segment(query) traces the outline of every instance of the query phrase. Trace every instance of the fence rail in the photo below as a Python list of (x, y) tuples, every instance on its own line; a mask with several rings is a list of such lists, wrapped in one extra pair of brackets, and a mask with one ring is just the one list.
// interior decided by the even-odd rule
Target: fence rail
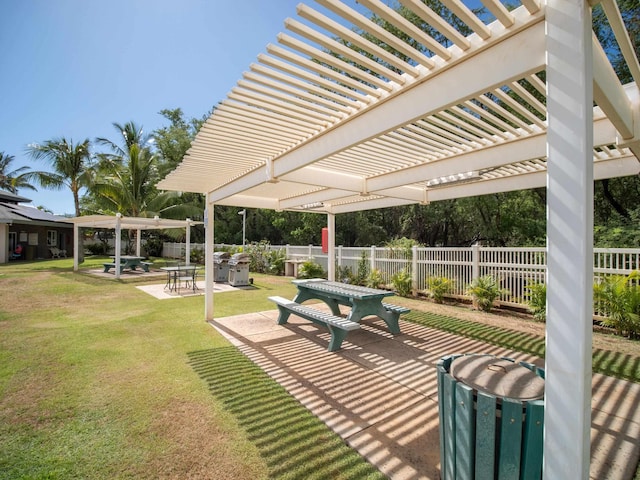
[[(477, 277), (491, 275), (500, 281), (501, 287), (508, 291), (499, 299), (506, 303), (525, 304), (528, 284), (545, 283), (546, 273), (546, 249), (539, 247), (486, 247), (475, 245), (471, 247), (414, 247), (410, 250), (392, 249), (384, 247), (336, 247), (336, 261), (339, 271), (348, 268), (355, 274), (363, 264), (370, 270), (379, 270), (385, 282), (390, 284), (393, 276), (402, 271), (412, 272), (414, 292), (425, 290), (428, 277), (444, 277), (453, 281), (452, 295), (464, 296), (468, 285)], [(616, 249), (594, 248), (594, 282), (610, 275), (627, 275), (636, 270), (640, 270), (640, 249)], [(327, 270), (327, 256), (320, 246), (270, 245), (271, 250), (285, 249), (287, 260), (312, 260)], [(173, 258), (183, 258), (186, 244), (164, 243), (163, 256)], [(227, 249), (235, 247), (230, 245), (216, 245), (215, 250)], [(203, 244), (192, 244), (192, 248), (205, 249)]]

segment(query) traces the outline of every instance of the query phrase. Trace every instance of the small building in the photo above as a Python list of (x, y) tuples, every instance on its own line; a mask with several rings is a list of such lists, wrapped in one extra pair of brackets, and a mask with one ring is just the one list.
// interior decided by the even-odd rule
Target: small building
[[(5, 191), (0, 190), (0, 263), (7, 263), (11, 258), (30, 260), (52, 258), (52, 250), (57, 253), (64, 251), (63, 255), (73, 257), (73, 223), (67, 218), (46, 212), (24, 203), (30, 203), (30, 199)], [(15, 256), (16, 248), (21, 252), (19, 257)]]

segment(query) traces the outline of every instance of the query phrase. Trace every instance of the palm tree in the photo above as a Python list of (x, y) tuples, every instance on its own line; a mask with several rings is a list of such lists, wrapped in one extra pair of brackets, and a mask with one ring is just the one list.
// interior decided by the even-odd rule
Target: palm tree
[(91, 171), (90, 142), (87, 138), (82, 143), (74, 144), (72, 140), (62, 137), (46, 141), (42, 144), (33, 144), (28, 147), (28, 151), (34, 159), (47, 161), (52, 168), (52, 172), (41, 171), (28, 173), (29, 178), (34, 180), (45, 188), (60, 190), (66, 187), (70, 189), (73, 195), (75, 211), (75, 216), (80, 216), (80, 189), (90, 186)]
[(149, 148), (153, 142), (153, 136), (150, 134), (144, 134), (144, 129), (133, 121), (129, 121), (123, 125), (116, 122), (112, 123), (117, 132), (121, 135), (123, 144), (119, 145), (118, 143), (102, 137), (95, 138), (97, 144), (106, 146), (114, 153), (110, 154), (101, 154), (103, 159), (110, 159), (113, 163), (119, 160), (123, 160), (127, 157), (132, 146), (136, 145), (140, 148)]
[(98, 154), (99, 160), (96, 171), (96, 176), (92, 190), (96, 203), (104, 209), (132, 216), (142, 216), (151, 217), (165, 213), (169, 218), (180, 218), (202, 214), (202, 206), (180, 198), (179, 192), (158, 192), (155, 185), (160, 178), (158, 167), (159, 157), (153, 147), (153, 135), (145, 135), (142, 127), (131, 121), (124, 124), (112, 123), (121, 138), (121, 143), (98, 137), (96, 143), (107, 146), (112, 152)]
[(149, 209), (158, 193), (155, 186), (157, 180), (156, 167), (157, 157), (147, 148), (142, 148), (137, 144), (132, 144), (124, 157), (116, 157), (111, 155), (101, 156), (100, 173), (94, 184), (93, 191), (100, 198), (107, 209), (131, 216), (142, 216), (147, 213), (153, 215), (158, 213)]
[(4, 152), (0, 152), (0, 189), (16, 194), (17, 194), (19, 188), (35, 190), (37, 189), (29, 182), (29, 167), (25, 166), (20, 167), (12, 171), (10, 169), (10, 164), (15, 160), (14, 156), (5, 154)]

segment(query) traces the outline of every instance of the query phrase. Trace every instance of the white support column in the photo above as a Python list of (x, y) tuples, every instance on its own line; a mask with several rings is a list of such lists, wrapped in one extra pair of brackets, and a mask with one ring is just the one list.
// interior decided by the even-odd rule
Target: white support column
[(328, 280), (335, 281), (335, 267), (336, 263), (335, 240), (335, 215), (329, 212), (327, 215), (328, 241), (328, 254), (327, 258), (328, 274)]
[(214, 242), (214, 205), (210, 203), (210, 198), (207, 194), (205, 206), (206, 205), (204, 218), (205, 226), (205, 321), (213, 320), (214, 316), (214, 264), (213, 260)]
[(592, 20), (589, 3), (585, 0), (547, 0), (546, 14), (548, 131), (547, 138), (548, 165), (547, 188), (547, 239), (548, 261), (544, 456), (543, 478), (547, 480), (564, 479), (588, 479), (590, 459), (592, 324), (593, 246), (593, 123)]
[(137, 229), (136, 232), (136, 256), (140, 256), (141, 252), (141, 229)]
[(79, 256), (80, 254), (79, 249), (80, 241), (79, 237), (80, 233), (81, 233), (80, 228), (77, 224), (74, 223), (74, 265), (73, 267), (74, 271), (78, 271), (79, 267)]
[(115, 240), (115, 261), (114, 259), (115, 267), (115, 275), (116, 279), (120, 279), (120, 269), (121, 243), (121, 219), (122, 215), (118, 212), (116, 215)]
[(188, 217), (186, 220), (187, 224), (186, 229), (186, 236), (185, 243), (186, 241), (185, 258), (185, 263), (186, 265), (190, 265), (190, 252), (191, 248), (190, 243), (190, 220)]

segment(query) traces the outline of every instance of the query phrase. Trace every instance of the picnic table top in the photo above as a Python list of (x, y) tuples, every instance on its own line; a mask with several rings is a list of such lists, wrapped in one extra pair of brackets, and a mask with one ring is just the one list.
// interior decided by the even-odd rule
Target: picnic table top
[(307, 279), (303, 280), (292, 280), (299, 290), (301, 288), (315, 291), (323, 293), (338, 295), (351, 298), (365, 299), (368, 298), (381, 298), (395, 295), (391, 291), (366, 287), (321, 279)]

